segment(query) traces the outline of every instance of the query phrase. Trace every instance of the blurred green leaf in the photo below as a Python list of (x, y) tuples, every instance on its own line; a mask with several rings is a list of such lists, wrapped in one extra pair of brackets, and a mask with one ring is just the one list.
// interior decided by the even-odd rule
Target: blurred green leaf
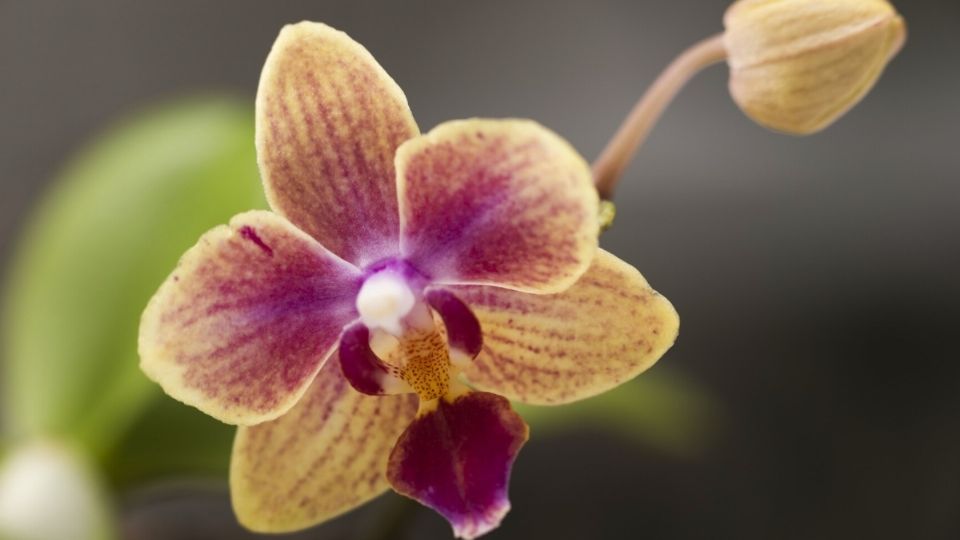
[[(5, 434), (11, 440), (51, 436), (74, 441), (102, 458), (146, 410), (141, 432), (151, 423), (167, 429), (167, 438), (152, 440), (157, 455), (169, 447), (190, 454), (188, 447), (217, 443), (219, 452), (227, 452), (231, 430), (169, 399), (159, 399), (160, 390), (143, 376), (138, 367), (137, 332), (141, 310), (183, 253), (206, 230), (227, 220), (238, 211), (265, 207), (255, 162), (252, 105), (214, 96), (157, 108), (108, 132), (73, 161), (49, 192), (28, 225), (10, 274), (3, 313)], [(171, 415), (196, 415), (192, 433), (170, 426)]]
[(672, 455), (689, 457), (697, 455), (706, 448), (720, 418), (715, 405), (705, 391), (681, 375), (658, 368), (599, 396), (568, 405), (549, 407), (514, 404), (517, 410), (531, 426), (532, 433), (536, 436), (565, 430), (589, 428), (609, 431), (641, 444), (647, 445)]
[(105, 457), (105, 472), (111, 484), (120, 488), (141, 485), (155, 479), (175, 477), (179, 478), (210, 477), (225, 480), (236, 428), (219, 422), (193, 408), (165, 396), (151, 403), (138, 422), (134, 423), (114, 447), (112, 453)]

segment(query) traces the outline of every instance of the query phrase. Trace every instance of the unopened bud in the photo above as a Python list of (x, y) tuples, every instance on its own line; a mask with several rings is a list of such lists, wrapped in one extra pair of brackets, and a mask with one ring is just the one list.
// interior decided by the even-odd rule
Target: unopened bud
[(115, 536), (110, 532), (112, 521), (101, 487), (81, 456), (65, 446), (50, 442), (37, 442), (12, 449), (0, 464), (0, 538), (8, 540), (99, 540)]
[(725, 40), (730, 68), (730, 90), (739, 107), (753, 120), (771, 129), (798, 135), (814, 133), (828, 126), (856, 104), (873, 86), (889, 61), (902, 47), (906, 33), (904, 21), (886, 0), (738, 0), (725, 13)]

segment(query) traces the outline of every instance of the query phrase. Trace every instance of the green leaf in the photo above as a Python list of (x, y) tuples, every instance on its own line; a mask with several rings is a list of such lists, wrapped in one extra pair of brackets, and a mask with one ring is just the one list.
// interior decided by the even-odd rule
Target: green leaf
[(221, 423), (193, 408), (178, 402), (164, 395), (151, 403), (138, 422), (134, 423), (104, 459), (105, 472), (111, 484), (119, 488), (141, 485), (153, 479), (174, 477), (181, 478), (210, 477), (225, 481), (236, 427)]
[[(47, 194), (28, 225), (17, 252), (7, 286), (3, 317), (5, 425), (6, 437), (15, 440), (50, 436), (76, 442), (97, 457), (105, 455), (147, 408), (156, 413), (160, 390), (139, 371), (136, 340), (140, 315), (147, 302), (187, 248), (194, 244), (203, 232), (243, 210), (265, 207), (255, 162), (252, 105), (213, 96), (157, 108), (108, 132), (73, 161)], [(228, 435), (230, 429), (211, 420), (205, 427)], [(177, 447), (190, 444), (189, 436), (164, 442)], [(158, 402), (170, 407), (181, 406), (166, 398)]]
[(697, 455), (706, 448), (715, 432), (719, 417), (716, 406), (703, 390), (681, 375), (658, 368), (599, 396), (572, 404), (550, 407), (515, 404), (515, 408), (531, 426), (532, 433), (536, 436), (588, 427), (614, 433), (636, 443), (647, 445), (674, 456), (689, 457)]

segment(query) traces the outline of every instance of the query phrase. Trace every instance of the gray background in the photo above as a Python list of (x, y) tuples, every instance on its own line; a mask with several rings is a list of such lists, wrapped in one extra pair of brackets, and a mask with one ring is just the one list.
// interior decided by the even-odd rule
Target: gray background
[[(512, 491), (515, 509), (495, 538), (960, 538), (960, 279), (960, 148), (960, 1), (915, 0), (898, 4), (911, 32), (907, 46), (863, 104), (825, 133), (802, 139), (769, 133), (746, 120), (726, 94), (726, 68), (716, 66), (695, 80), (673, 105), (629, 170), (618, 193), (618, 222), (603, 240), (606, 247), (634, 264), (675, 303), (683, 320), (683, 336), (657, 369), (681, 371), (709, 390), (723, 410), (719, 440), (700, 458), (682, 459), (624, 445), (589, 429), (557, 439), (531, 442), (516, 472)], [(92, 134), (144, 104), (205, 89), (227, 89), (252, 101), (262, 61), (282, 23), (318, 19), (347, 31), (371, 51), (404, 89), (423, 130), (447, 119), (477, 116), (534, 118), (567, 137), (588, 159), (593, 159), (643, 89), (674, 54), (696, 40), (718, 31), (726, 2), (697, 0), (620, 1), (421, 1), (173, 2), (0, 0), (0, 256), (6, 260), (26, 214), (66, 158)], [(445, 524), (421, 511), (409, 537), (449, 537)], [(339, 537), (337, 525), (310, 533), (318, 538)], [(175, 537), (171, 531), (154, 526), (150, 537)], [(221, 498), (201, 503), (225, 513)], [(178, 537), (213, 537), (181, 530)]]

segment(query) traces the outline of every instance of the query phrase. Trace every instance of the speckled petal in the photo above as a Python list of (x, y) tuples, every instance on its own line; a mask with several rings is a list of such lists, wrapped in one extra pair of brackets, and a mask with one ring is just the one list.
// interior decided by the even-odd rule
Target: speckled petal
[(528, 427), (503, 397), (483, 392), (469, 392), (450, 402), (441, 399), (435, 409), (420, 415), (401, 436), (390, 456), (387, 475), (395, 490), (438, 511), (451, 523), (456, 537), (470, 539), (480, 536), (497, 527), (510, 508), (507, 492), (511, 468), (516, 456), (528, 437)]
[(388, 456), (397, 439), (416, 415), (417, 397), (413, 395), (375, 397), (357, 393), (345, 380), (336, 361), (325, 365), (304, 397), (291, 411), (276, 420), (255, 426), (239, 428), (234, 445), (230, 471), (231, 496), (238, 519), (245, 527), (258, 532), (286, 532), (306, 528), (341, 514), (379, 495), (389, 487), (385, 474)]
[(304, 22), (283, 28), (263, 68), (256, 103), (256, 147), (267, 196), (272, 207), (335, 253), (359, 266), (397, 254), (398, 224), (394, 164), (395, 151), (402, 142), (420, 133), (401, 90), (367, 50), (343, 33), (320, 23)]
[(593, 396), (629, 380), (654, 364), (673, 344), (678, 333), (679, 317), (670, 302), (652, 289), (636, 269), (601, 249), (592, 266), (574, 286), (556, 296), (529, 295), (492, 287), (452, 287), (456, 294), (470, 306), (480, 321), (484, 338), (484, 348), (475, 360), (464, 367), (464, 373), (476, 387), (530, 404), (560, 404)]
[(540, 125), (528, 120), (470, 120), (446, 122), (424, 135), (408, 141), (398, 149), (396, 164), (400, 202), (402, 252), (419, 268), (429, 274), (435, 283), (490, 284), (533, 293), (556, 293), (570, 286), (586, 270), (596, 251), (598, 227), (598, 197), (588, 165), (566, 141)]
[(142, 370), (171, 396), (227, 423), (252, 424), (272, 419), (286, 412), (300, 398), (334, 347), (344, 324), (357, 316), (352, 302), (360, 283), (359, 270), (335, 256), (278, 215), (257, 210), (236, 216), (228, 226), (220, 226), (205, 234), (182, 258), (178, 265), (147, 306), (140, 323), (139, 345)]

